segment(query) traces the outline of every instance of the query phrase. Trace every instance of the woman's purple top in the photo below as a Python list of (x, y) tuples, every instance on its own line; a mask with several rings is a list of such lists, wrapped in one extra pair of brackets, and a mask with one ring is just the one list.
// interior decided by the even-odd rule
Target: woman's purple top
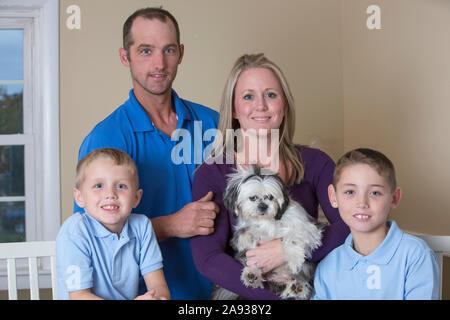
[[(278, 299), (280, 298), (266, 289), (247, 288), (241, 281), (240, 277), (243, 266), (233, 258), (234, 254), (229, 244), (233, 233), (236, 220), (230, 212), (223, 206), (223, 194), (226, 188), (228, 175), (236, 171), (236, 166), (232, 164), (225, 164), (225, 159), (223, 164), (202, 164), (195, 173), (192, 191), (192, 200), (197, 201), (210, 191), (214, 192), (214, 201), (218, 204), (220, 211), (215, 220), (215, 229), (212, 235), (191, 237), (191, 248), (195, 264), (200, 273), (215, 283), (248, 299)], [(312, 217), (318, 218), (318, 205), (320, 205), (330, 224), (324, 231), (321, 247), (314, 251), (310, 261), (318, 262), (334, 249), (343, 243), (349, 233), (349, 229), (340, 218), (338, 211), (330, 205), (327, 188), (332, 182), (335, 163), (328, 155), (317, 149), (301, 146), (300, 150), (304, 169), (304, 176), (300, 184), (295, 184), (288, 189), (292, 198), (301, 204)]]

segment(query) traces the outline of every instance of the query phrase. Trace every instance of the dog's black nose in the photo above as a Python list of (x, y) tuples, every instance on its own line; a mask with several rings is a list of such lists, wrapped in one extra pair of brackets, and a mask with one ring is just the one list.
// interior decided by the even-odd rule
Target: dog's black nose
[(268, 206), (268, 205), (263, 202), (261, 202), (258, 204), (258, 208), (261, 212), (265, 212), (267, 210)]

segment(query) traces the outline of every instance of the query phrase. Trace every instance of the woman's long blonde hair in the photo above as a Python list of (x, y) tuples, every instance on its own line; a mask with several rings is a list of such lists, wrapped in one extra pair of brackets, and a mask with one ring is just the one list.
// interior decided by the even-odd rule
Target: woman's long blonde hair
[(224, 134), (230, 129), (236, 130), (240, 128), (239, 120), (233, 118), (234, 102), (234, 91), (238, 78), (243, 71), (253, 68), (266, 68), (272, 71), (279, 81), (283, 90), (287, 105), (284, 117), (280, 127), (280, 143), (279, 150), (281, 159), (288, 169), (287, 163), (291, 164), (291, 170), (288, 181), (288, 185), (292, 185), (300, 182), (304, 174), (304, 168), (301, 159), (301, 155), (299, 150), (293, 142), (293, 138), (295, 130), (295, 106), (293, 97), (286, 79), (280, 68), (262, 54), (245, 54), (237, 60), (227, 80), (223, 93), (221, 102), (220, 113), (219, 130), (223, 135), (219, 140), (216, 135), (214, 143), (213, 155), (216, 150), (221, 150), (223, 155), (229, 152), (234, 152), (234, 150), (226, 150), (226, 146), (235, 145), (227, 140), (228, 136)]

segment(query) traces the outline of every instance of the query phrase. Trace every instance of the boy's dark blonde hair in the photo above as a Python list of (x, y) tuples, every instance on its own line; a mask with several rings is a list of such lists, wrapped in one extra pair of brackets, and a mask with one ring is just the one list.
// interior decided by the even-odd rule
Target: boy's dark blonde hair
[(83, 158), (78, 164), (76, 170), (76, 188), (79, 188), (84, 180), (84, 173), (87, 166), (94, 161), (100, 158), (104, 158), (111, 159), (116, 165), (120, 166), (124, 166), (128, 167), (131, 171), (137, 188), (139, 187), (139, 183), (138, 172), (136, 165), (132, 158), (125, 152), (118, 149), (112, 148), (101, 148), (92, 151)]
[(333, 181), (333, 185), (335, 189), (343, 169), (351, 165), (360, 164), (366, 164), (376, 170), (378, 174), (386, 178), (391, 189), (391, 193), (395, 191), (397, 187), (395, 169), (393, 164), (385, 155), (380, 152), (371, 149), (365, 148), (359, 148), (348, 152), (339, 159), (336, 166), (334, 173)]

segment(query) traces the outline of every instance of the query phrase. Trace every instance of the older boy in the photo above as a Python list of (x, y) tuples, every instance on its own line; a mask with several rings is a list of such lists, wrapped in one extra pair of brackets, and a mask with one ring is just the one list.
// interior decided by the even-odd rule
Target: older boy
[[(57, 269), (60, 299), (168, 299), (170, 295), (162, 269), (162, 257), (150, 220), (141, 214), (130, 214), (131, 210), (138, 205), (142, 195), (142, 189), (139, 189), (138, 172), (133, 160), (123, 151), (110, 148), (96, 149), (82, 159), (77, 166), (76, 185), (74, 189), (74, 197), (77, 204), (85, 209), (85, 213), (78, 213), (67, 219), (59, 231), (56, 242)], [(141, 272), (148, 290), (145, 294), (137, 297), (139, 276)]]
[(394, 166), (388, 158), (379, 152), (369, 149), (356, 149), (346, 154), (338, 161), (335, 171), (333, 185), (329, 185), (329, 196), (332, 206), (339, 209), (340, 215), (351, 231), (344, 244), (334, 250), (321, 261), (316, 271), (314, 284), (316, 293), (313, 299), (438, 299), (438, 268), (434, 254), (424, 241), (402, 232), (394, 221), (387, 221), (390, 210), (398, 207), (401, 197), (401, 189), (397, 187)]

